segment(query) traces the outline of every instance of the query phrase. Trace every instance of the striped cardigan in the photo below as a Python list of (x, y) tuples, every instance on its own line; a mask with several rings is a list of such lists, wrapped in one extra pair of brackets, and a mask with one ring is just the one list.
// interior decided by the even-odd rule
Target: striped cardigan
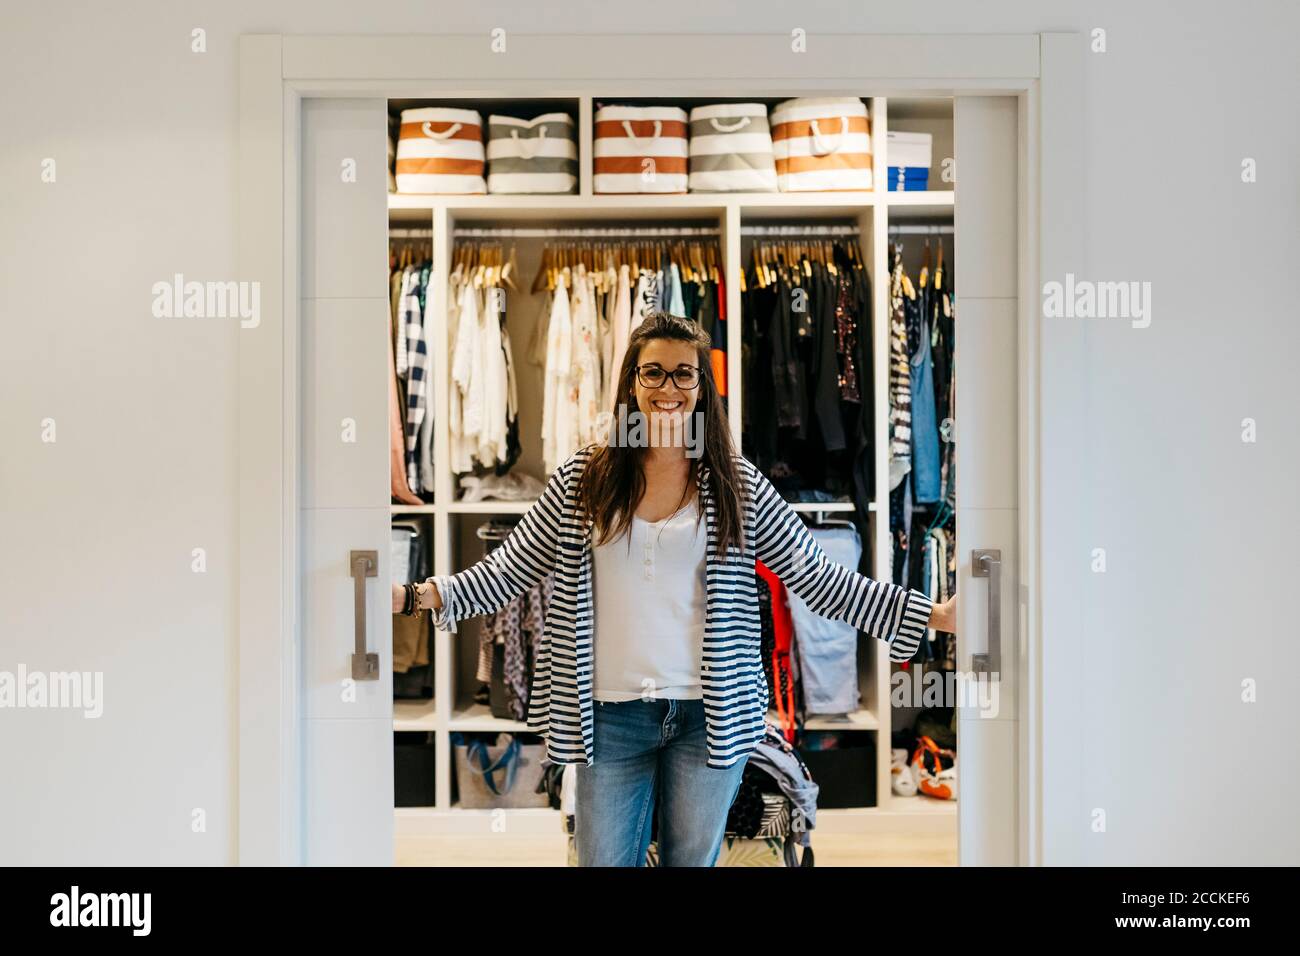
[[(830, 560), (794, 510), (747, 459), (736, 457), (748, 493), (743, 495), (744, 546), (720, 556), (717, 546), (716, 512), (707, 465), (698, 468), (698, 491), (707, 526), (706, 617), (701, 669), (709, 767), (721, 769), (734, 765), (763, 739), (769, 697), (762, 659), (755, 562), (759, 558), (817, 614), (846, 622), (888, 643), (892, 661), (910, 660), (925, 633), (932, 602), (923, 593), (871, 580)], [(548, 759), (557, 764), (593, 763), (593, 669), (592, 522), (577, 513), (577, 482), (595, 447), (588, 445), (555, 469), (543, 493), (501, 545), (472, 567), (451, 576), (433, 576), (443, 604), (433, 617), (439, 630), (455, 632), (457, 620), (497, 611), (554, 570), (555, 581), (530, 693), (527, 729), (546, 736)]]

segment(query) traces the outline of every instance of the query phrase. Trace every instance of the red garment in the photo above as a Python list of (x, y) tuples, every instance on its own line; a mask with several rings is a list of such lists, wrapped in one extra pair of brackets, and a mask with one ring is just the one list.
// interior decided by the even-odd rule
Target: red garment
[(716, 385), (720, 396), (727, 396), (727, 355), (725, 343), (727, 342), (726, 321), (726, 293), (724, 281), (721, 272), (719, 272), (716, 287), (716, 314), (718, 326), (721, 331), (720, 339), (724, 344), (723, 348), (712, 348), (710, 352), (710, 360)]
[[(795, 735), (795, 710), (794, 687), (790, 656), (793, 642), (793, 623), (785, 588), (779, 577), (760, 561), (756, 560), (756, 571), (768, 584), (772, 597), (772, 609), (774, 644), (772, 671), (776, 686), (772, 688), (776, 701), (779, 720), (783, 734), (789, 742), (793, 743)], [(785, 700), (781, 693), (782, 684), (786, 690)]]
[(393, 336), (388, 334), (389, 407), (390, 427), (390, 493), (393, 500), (408, 505), (420, 505), (424, 502), (411, 492), (406, 476), (405, 449), (405, 433), (403, 423), (402, 405), (399, 395), (396, 375)]

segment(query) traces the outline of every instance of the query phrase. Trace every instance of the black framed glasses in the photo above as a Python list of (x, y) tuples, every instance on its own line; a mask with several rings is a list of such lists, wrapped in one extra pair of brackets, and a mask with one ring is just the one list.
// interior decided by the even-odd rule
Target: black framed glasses
[(635, 367), (638, 380), (642, 386), (653, 389), (662, 387), (670, 375), (678, 388), (685, 390), (690, 390), (699, 386), (701, 379), (701, 368), (693, 366), (681, 366), (670, 373), (657, 365), (639, 365)]

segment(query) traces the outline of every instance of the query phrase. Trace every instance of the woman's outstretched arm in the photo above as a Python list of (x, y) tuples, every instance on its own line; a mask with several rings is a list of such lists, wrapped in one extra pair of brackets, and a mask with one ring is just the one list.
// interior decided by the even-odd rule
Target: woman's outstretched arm
[[(441, 630), (455, 632), (458, 620), (490, 613), (500, 609), (540, 581), (554, 568), (567, 484), (575, 459), (571, 458), (554, 472), (542, 494), (499, 546), (474, 565), (456, 574), (435, 576), (428, 579), (430, 586), (421, 588), (421, 607), (432, 609), (434, 624)], [(404, 600), (404, 587), (393, 585), (393, 612), (401, 612)]]
[(755, 555), (818, 615), (846, 622), (889, 644), (892, 661), (911, 660), (928, 626), (955, 633), (955, 597), (937, 605), (924, 593), (869, 578), (839, 564), (829, 558), (790, 504), (784, 500), (764, 475), (751, 465), (756, 511)]

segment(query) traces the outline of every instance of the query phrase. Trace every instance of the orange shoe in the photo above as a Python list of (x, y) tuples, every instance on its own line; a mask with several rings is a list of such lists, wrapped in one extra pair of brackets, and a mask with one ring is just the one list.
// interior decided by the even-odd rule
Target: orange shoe
[(919, 792), (936, 799), (955, 800), (957, 792), (957, 780), (956, 755), (954, 751), (939, 747), (929, 736), (919, 736), (917, 743), (917, 748), (912, 759), (912, 772)]

